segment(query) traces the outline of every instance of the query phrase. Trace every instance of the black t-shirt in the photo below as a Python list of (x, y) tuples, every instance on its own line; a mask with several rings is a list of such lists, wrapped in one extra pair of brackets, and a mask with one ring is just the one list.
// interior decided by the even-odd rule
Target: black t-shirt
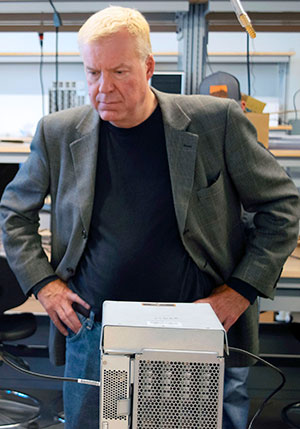
[(162, 117), (159, 105), (151, 116), (138, 126), (128, 129), (118, 128), (103, 120), (101, 127), (94, 204), (89, 235), (86, 247), (75, 275), (70, 282), (70, 287), (92, 306), (94, 310), (99, 311), (105, 299), (115, 300), (187, 302), (209, 295), (214, 286), (211, 278), (206, 274), (201, 272), (185, 250), (179, 235), (172, 194)]

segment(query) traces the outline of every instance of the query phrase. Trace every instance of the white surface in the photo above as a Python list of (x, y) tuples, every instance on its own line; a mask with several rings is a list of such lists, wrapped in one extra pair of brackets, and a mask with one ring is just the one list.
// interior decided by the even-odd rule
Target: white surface
[(115, 354), (133, 354), (140, 353), (144, 350), (179, 351), (192, 351), (212, 353), (217, 353), (220, 358), (224, 355), (224, 340), (227, 345), (226, 332), (209, 304), (177, 303), (148, 303), (117, 301), (105, 301), (103, 307), (102, 332), (100, 346), (102, 353)]
[(149, 303), (133, 302), (111, 301), (105, 301), (103, 305), (103, 326), (107, 325), (116, 326), (152, 327), (161, 327), (191, 329), (220, 330), (224, 331), (223, 327), (216, 315), (209, 304), (177, 303)]

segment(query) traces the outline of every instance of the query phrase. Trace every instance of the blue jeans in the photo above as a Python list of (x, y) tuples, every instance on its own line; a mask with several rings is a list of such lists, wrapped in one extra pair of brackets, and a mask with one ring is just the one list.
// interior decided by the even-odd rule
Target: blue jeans
[[(90, 318), (86, 318), (80, 314), (77, 314), (82, 324), (80, 331), (76, 335), (70, 330), (66, 343), (66, 355), (65, 376), (95, 380), (100, 381), (100, 343), (101, 323), (94, 322), (93, 315), (91, 311)], [(64, 382), (63, 391), (65, 422), (64, 429), (99, 429), (99, 387), (69, 382)]]
[(249, 372), (249, 367), (237, 368), (229, 368), (225, 369), (224, 384), (223, 413), (223, 420), (222, 429), (246, 429), (247, 425), (249, 406), (249, 399), (247, 391), (247, 380)]
[[(101, 323), (93, 322), (93, 313), (88, 320), (78, 313), (78, 316), (82, 323), (82, 327), (76, 335), (70, 330), (67, 340), (65, 376), (95, 380), (100, 380), (100, 345)], [(65, 429), (99, 429), (99, 387), (84, 385), (71, 382), (64, 382), (63, 394), (64, 400), (65, 422)], [(225, 370), (224, 389), (223, 422), (223, 429), (246, 429), (247, 422), (249, 403), (246, 384), (249, 368), (230, 368)]]

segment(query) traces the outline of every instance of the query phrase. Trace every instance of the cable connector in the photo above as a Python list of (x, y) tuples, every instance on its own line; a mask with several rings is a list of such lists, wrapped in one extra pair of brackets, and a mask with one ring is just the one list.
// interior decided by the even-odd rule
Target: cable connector
[(54, 12), (53, 17), (53, 21), (54, 27), (59, 28), (61, 25), (62, 27), (62, 21), (60, 15), (56, 9), (54, 5), (52, 0), (49, 0), (49, 2), (51, 6), (52, 7)]
[(82, 379), (78, 378), (77, 381), (80, 384), (90, 385), (99, 387), (101, 386), (101, 382), (94, 380)]
[(251, 38), (253, 39), (256, 37), (256, 33), (252, 26), (251, 22), (247, 14), (246, 13), (241, 15), (238, 18), (240, 23), (245, 29)]
[(231, 3), (238, 19), (241, 25), (247, 32), (252, 39), (256, 38), (256, 33), (252, 26), (250, 18), (244, 10), (241, 4), (240, 0), (231, 0)]
[(43, 47), (44, 35), (44, 33), (39, 32), (38, 35), (40, 43), (41, 49)]

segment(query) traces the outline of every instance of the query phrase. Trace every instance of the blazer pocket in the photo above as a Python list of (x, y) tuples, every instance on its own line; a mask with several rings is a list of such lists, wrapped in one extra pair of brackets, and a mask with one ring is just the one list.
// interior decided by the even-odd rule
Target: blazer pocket
[(214, 223), (219, 219), (224, 217), (227, 210), (228, 201), (226, 201), (226, 196), (225, 192), (224, 179), (222, 172), (220, 172), (217, 177), (215, 181), (210, 185), (197, 191), (197, 195), (200, 206), (199, 207), (199, 216), (201, 217), (202, 223), (206, 224), (210, 224)]
[(195, 211), (194, 218), (197, 223), (197, 228), (199, 229), (200, 241), (213, 263), (218, 267), (223, 276), (227, 276), (226, 267), (230, 267), (237, 259), (243, 246), (243, 235), (241, 226), (240, 211), (240, 204), (238, 198), (231, 185), (226, 183), (226, 178), (221, 171), (216, 179), (210, 186), (198, 190), (197, 193), (198, 206)]
[(235, 225), (240, 222), (237, 209), (237, 199), (233, 197), (232, 192), (226, 186), (223, 174), (221, 171), (215, 181), (210, 186), (201, 189), (197, 191), (197, 196), (199, 204), (198, 211), (198, 218), (201, 222), (202, 225), (210, 225), (222, 221), (221, 227), (224, 228), (229, 227), (229, 225)]

